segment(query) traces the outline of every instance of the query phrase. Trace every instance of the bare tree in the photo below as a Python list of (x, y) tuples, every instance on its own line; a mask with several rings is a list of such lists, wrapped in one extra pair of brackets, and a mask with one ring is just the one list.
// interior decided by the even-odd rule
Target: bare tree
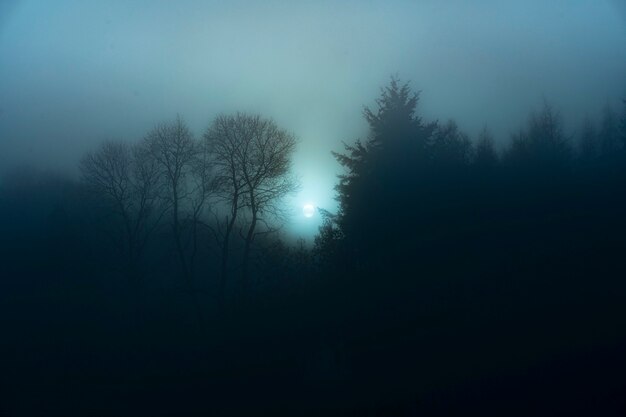
[(143, 145), (155, 163), (162, 181), (161, 188), (161, 196), (171, 214), (171, 226), (176, 250), (186, 291), (192, 296), (197, 304), (193, 279), (193, 265), (191, 265), (191, 259), (187, 254), (183, 240), (184, 210), (189, 204), (195, 190), (190, 184), (194, 163), (198, 154), (198, 148), (192, 134), (180, 116), (172, 122), (158, 125), (146, 135)]
[(190, 265), (193, 269), (198, 249), (198, 235), (199, 225), (206, 225), (202, 220), (203, 215), (208, 205), (211, 197), (217, 188), (217, 182), (213, 170), (210, 150), (206, 141), (202, 141), (196, 145), (197, 151), (191, 162), (191, 176), (190, 183), (191, 191), (189, 199), (190, 207), (190, 215), (192, 248), (190, 256)]
[(139, 263), (149, 237), (159, 223), (162, 213), (158, 208), (158, 186), (159, 176), (156, 165), (152, 161), (139, 146), (131, 146), (122, 142), (106, 141), (96, 151), (87, 153), (81, 160), (80, 168), (83, 181), (89, 189), (107, 202), (121, 221), (120, 241), (118, 246), (122, 253), (131, 284), (138, 293), (141, 280), (141, 275), (139, 271)]
[(245, 184), (239, 159), (237, 157), (244, 142), (241, 138), (244, 134), (241, 130), (236, 117), (220, 115), (213, 122), (204, 135), (205, 143), (212, 156), (212, 163), (215, 170), (215, 181), (218, 200), (227, 207), (227, 213), (223, 222), (218, 218), (217, 230), (218, 244), (221, 250), (220, 273), (220, 279), (218, 291), (218, 299), (221, 306), (224, 304), (226, 287), (228, 279), (228, 271), (230, 251), (230, 240), (241, 209)]
[(215, 166), (218, 173), (221, 195), (228, 204), (229, 214), (226, 218), (222, 242), (222, 280), (220, 287), (222, 292), (225, 282), (230, 238), (238, 217), (245, 213), (247, 221), (241, 232), (244, 243), (242, 265), (242, 277), (243, 291), (247, 292), (249, 285), (249, 268), (250, 252), (255, 236), (274, 230), (271, 222), (285, 214), (281, 199), (297, 189), (297, 183), (290, 173), (291, 159), (296, 146), (296, 141), (293, 135), (278, 127), (272, 120), (264, 119), (260, 116), (238, 113), (234, 115), (217, 117), (205, 135), (205, 139), (210, 142)]

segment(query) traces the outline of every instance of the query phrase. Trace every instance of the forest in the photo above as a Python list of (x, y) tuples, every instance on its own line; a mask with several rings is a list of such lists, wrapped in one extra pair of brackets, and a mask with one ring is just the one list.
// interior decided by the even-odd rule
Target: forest
[(73, 178), (27, 167), (14, 170), (3, 177), (0, 193), (0, 322), (2, 326), (0, 393), (0, 415), (72, 416), (77, 415), (325, 415), (375, 416), (452, 415), (624, 415), (626, 411), (626, 263), (626, 100), (620, 109), (604, 108), (600, 120), (584, 119), (574, 133), (567, 132), (558, 109), (545, 100), (512, 135), (505, 146), (498, 147), (487, 126), (473, 139), (453, 121), (423, 120), (419, 94), (410, 84), (394, 78), (380, 92), (375, 106), (362, 111), (370, 133), (333, 155), (342, 170), (335, 187), (338, 210), (316, 209), (324, 221), (311, 245), (287, 239), (281, 227), (288, 217), (283, 200), (299, 188), (291, 166), (298, 137), (263, 115), (242, 112), (216, 115), (199, 134), (190, 130), (181, 114), (159, 124), (135, 141), (103, 141), (75, 162), (81, 176)]

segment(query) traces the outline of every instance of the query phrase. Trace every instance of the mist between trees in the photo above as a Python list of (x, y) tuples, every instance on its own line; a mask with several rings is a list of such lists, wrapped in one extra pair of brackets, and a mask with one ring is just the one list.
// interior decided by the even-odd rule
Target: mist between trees
[[(339, 211), (318, 210), (324, 221), (312, 247), (286, 244), (281, 229), (288, 217), (285, 199), (299, 188), (290, 163), (298, 138), (263, 116), (241, 113), (217, 115), (200, 135), (193, 135), (181, 116), (157, 125), (136, 142), (105, 141), (81, 158), (79, 182), (24, 169), (5, 176), (1, 193), (3, 314), (19, 317), (8, 333), (14, 334), (29, 321), (45, 337), (77, 333), (76, 357), (101, 356), (125, 382), (131, 355), (137, 384), (127, 386), (136, 395), (125, 402), (126, 410), (142, 410), (141, 394), (167, 394), (165, 385), (145, 385), (157, 372), (187, 375), (178, 382), (194, 393), (210, 388), (218, 393), (205, 403), (192, 395), (182, 402), (164, 403), (167, 410), (234, 410), (241, 415), (260, 410), (303, 410), (327, 415), (338, 410), (406, 412), (490, 407), (497, 415), (518, 415), (506, 407), (527, 392), (536, 400), (576, 408), (580, 402), (563, 399), (580, 388), (610, 410), (619, 406), (617, 370), (625, 368), (617, 353), (624, 346), (626, 215), (626, 100), (622, 109), (605, 108), (599, 124), (587, 118), (573, 135), (565, 131), (559, 112), (545, 101), (499, 151), (488, 128), (472, 139), (453, 121), (424, 121), (419, 113), (419, 94), (395, 78), (381, 92), (375, 108), (363, 110), (370, 134), (333, 155), (344, 169), (335, 187)], [(564, 351), (570, 356), (541, 370), (558, 389), (537, 388), (533, 367)], [(74, 371), (90, 385), (100, 381), (105, 369), (87, 361)], [(490, 401), (452, 394), (460, 387), (469, 391), (476, 374)], [(572, 365), (591, 382), (599, 367), (607, 366), (596, 387), (562, 372)], [(63, 364), (61, 344), (46, 347)], [(113, 360), (106, 343), (125, 353)], [(591, 350), (594, 361), (581, 362), (579, 354)], [(519, 407), (519, 416), (534, 409), (531, 402)], [(160, 408), (161, 400), (153, 399), (147, 409)], [(14, 371), (19, 387), (29, 383)], [(531, 369), (519, 380), (506, 377)], [(147, 364), (162, 360), (156, 371)]]

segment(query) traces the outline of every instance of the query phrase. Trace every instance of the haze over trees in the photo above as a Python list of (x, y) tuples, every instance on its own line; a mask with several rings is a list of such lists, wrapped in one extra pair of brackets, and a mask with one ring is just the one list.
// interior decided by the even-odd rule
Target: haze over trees
[[(286, 199), (299, 188), (291, 169), (297, 136), (262, 115), (243, 113), (221, 114), (210, 120), (201, 135), (195, 135), (180, 116), (159, 124), (135, 141), (104, 141), (79, 160), (80, 181), (31, 172), (5, 177), (0, 194), (3, 263), (2, 316), (16, 317), (5, 333), (17, 338), (28, 327), (48, 360), (42, 368), (32, 351), (16, 352), (7, 343), (0, 348), (0, 356), (19, 358), (21, 366), (5, 366), (0, 391), (22, 399), (33, 392), (40, 403), (21, 405), (4, 397), (0, 407), (21, 415), (45, 409), (50, 415), (85, 414), (96, 403), (100, 414), (255, 415), (522, 415), (613, 414), (624, 411), (626, 267), (622, 259), (626, 244), (626, 101), (619, 111), (606, 107), (600, 120), (580, 119), (578, 132), (567, 132), (559, 110), (545, 100), (500, 149), (487, 125), (474, 139), (456, 122), (423, 119), (419, 91), (393, 77), (372, 107), (362, 111), (370, 133), (333, 154), (343, 171), (336, 183), (337, 212), (317, 208), (324, 221), (312, 247), (291, 243), (279, 229), (290, 219)], [(59, 399), (58, 379), (67, 382), (75, 397), (72, 409)]]
[(153, 1), (0, 0), (0, 417), (245, 417), (268, 416), (433, 417), (626, 416), (626, 0), (327, 1)]
[[(102, 201), (115, 218), (109, 231), (116, 242), (116, 246), (126, 263), (125, 269), (135, 291), (139, 292), (143, 275), (142, 255), (155, 230), (171, 237), (163, 249), (169, 248), (175, 255), (181, 286), (190, 297), (201, 321), (201, 312), (207, 309), (198, 299), (200, 293), (216, 298), (223, 308), (228, 284), (233, 291), (243, 294), (251, 290), (250, 264), (255, 240), (258, 236), (275, 234), (286, 217), (284, 199), (297, 190), (298, 182), (291, 172), (291, 157), (296, 147), (296, 138), (270, 120), (256, 114), (217, 115), (200, 140), (196, 140), (181, 117), (157, 125), (140, 141), (134, 144), (117, 141), (104, 141), (96, 151), (87, 153), (80, 163), (81, 179), (85, 192), (97, 201)], [(219, 249), (219, 277), (216, 294), (207, 294), (206, 288), (199, 288), (197, 279), (206, 283), (214, 280), (215, 271), (199, 270), (198, 253), (206, 253)], [(232, 266), (231, 252), (238, 244), (240, 253)], [(228, 278), (234, 270), (239, 275)]]

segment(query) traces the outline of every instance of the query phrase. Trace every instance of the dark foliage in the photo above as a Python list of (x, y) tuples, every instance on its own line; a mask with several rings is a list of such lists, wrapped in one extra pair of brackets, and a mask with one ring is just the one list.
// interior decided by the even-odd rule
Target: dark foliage
[[(598, 129), (588, 120), (577, 139), (566, 134), (558, 112), (546, 103), (499, 153), (487, 128), (473, 143), (455, 122), (424, 122), (418, 113), (419, 95), (395, 78), (382, 92), (375, 109), (363, 110), (371, 134), (334, 155), (345, 170), (337, 185), (338, 213), (319, 209), (324, 221), (311, 251), (301, 242), (291, 247), (280, 238), (280, 197), (295, 187), (287, 172), (295, 139), (270, 121), (247, 115), (217, 117), (200, 142), (195, 140), (181, 120), (158, 126), (137, 146), (107, 143), (82, 161), (82, 181), (30, 170), (17, 171), (5, 178), (0, 191), (0, 314), (3, 332), (0, 347), (0, 416), (145, 415), (349, 415), (353, 416), (452, 415), (623, 415), (626, 411), (626, 289), (624, 255), (626, 244), (626, 102), (622, 114), (607, 108)], [(246, 135), (243, 128), (262, 125), (269, 135)], [(245, 143), (263, 138), (252, 153)]]

